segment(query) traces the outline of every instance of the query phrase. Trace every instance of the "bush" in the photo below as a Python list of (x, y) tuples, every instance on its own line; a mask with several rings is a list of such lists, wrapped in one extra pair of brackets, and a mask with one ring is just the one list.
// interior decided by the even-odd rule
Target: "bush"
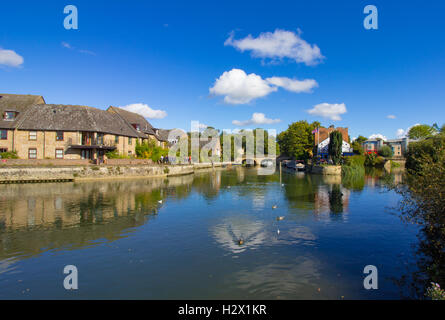
[(378, 154), (386, 158), (391, 158), (393, 155), (394, 154), (392, 148), (387, 145), (384, 145), (379, 149)]
[(362, 146), (360, 142), (358, 141), (354, 141), (351, 146), (352, 146), (352, 147), (354, 154), (361, 155), (365, 154), (364, 153), (363, 147)]
[(401, 167), (400, 163), (392, 161), (391, 162), (391, 168), (397, 168)]
[(10, 152), (6, 152), (0, 153), (0, 158), (3, 159), (18, 159), (19, 157), (17, 156), (17, 152), (15, 151), (8, 151)]
[(432, 160), (433, 162), (437, 162), (440, 156), (440, 151), (445, 145), (445, 135), (441, 134), (418, 142), (410, 143), (406, 157), (407, 159), (406, 163), (406, 167), (408, 171), (417, 172), (421, 171), (421, 166), (424, 161)]
[(106, 157), (109, 159), (126, 159), (131, 158), (127, 155), (121, 154), (119, 154), (117, 150), (113, 150), (106, 153)]
[(136, 147), (136, 154), (138, 158), (149, 159), (153, 160), (155, 162), (159, 161), (162, 155), (164, 157), (168, 155), (168, 149), (164, 149), (160, 146), (156, 146), (155, 142), (152, 140), (151, 140), (141, 143), (137, 142)]
[(372, 153), (366, 155), (364, 165), (370, 167), (378, 167), (383, 166), (385, 162), (385, 158), (376, 155)]
[(365, 162), (365, 156), (361, 155), (354, 155), (356, 156), (346, 157), (344, 159), (344, 163), (346, 166), (359, 167), (363, 167)]

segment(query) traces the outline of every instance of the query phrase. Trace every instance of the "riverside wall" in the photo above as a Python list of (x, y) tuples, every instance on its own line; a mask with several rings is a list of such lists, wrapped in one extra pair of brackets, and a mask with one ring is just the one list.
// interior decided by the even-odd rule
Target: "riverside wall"
[(53, 167), (45, 166), (0, 166), (0, 183), (31, 182), (73, 181), (78, 180), (99, 179), (132, 178), (141, 178), (184, 175), (191, 174), (202, 169), (213, 169), (222, 167), (231, 164), (223, 163), (217, 163), (211, 164), (201, 163), (199, 164), (173, 165), (104, 165), (96, 166), (92, 165), (62, 166)]

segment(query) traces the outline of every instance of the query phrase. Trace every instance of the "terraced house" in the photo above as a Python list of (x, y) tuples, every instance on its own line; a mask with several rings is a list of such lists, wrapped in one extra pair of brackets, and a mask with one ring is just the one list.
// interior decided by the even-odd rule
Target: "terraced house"
[[(46, 104), (42, 96), (22, 95), (0, 94), (0, 112), (2, 117), (0, 121), (1, 138), (0, 143), (0, 152), (15, 151), (20, 159), (89, 159), (100, 163), (106, 159), (106, 152), (115, 150), (124, 155), (134, 156), (137, 141), (141, 142), (146, 139), (155, 139), (158, 144), (162, 143), (153, 131), (148, 133), (148, 128), (153, 128), (149, 122), (139, 115), (118, 108), (110, 107), (108, 111), (86, 106)], [(125, 111), (128, 118), (143, 118), (146, 127), (138, 127), (129, 122), (120, 114), (120, 110)]]

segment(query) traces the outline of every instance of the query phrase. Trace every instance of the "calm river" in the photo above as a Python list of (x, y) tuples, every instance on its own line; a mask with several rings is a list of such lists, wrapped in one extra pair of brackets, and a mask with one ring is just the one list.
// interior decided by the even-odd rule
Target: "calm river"
[[(343, 181), (339, 178), (287, 173), (265, 176), (258, 175), (256, 169), (234, 168), (171, 178), (48, 184), (0, 185), (0, 299), (36, 299), (47, 298), (76, 299), (367, 299), (401, 299), (400, 280), (414, 268), (416, 261), (413, 247), (417, 242), (417, 227), (403, 223), (391, 210), (400, 198), (394, 193), (385, 191), (383, 180), (375, 176), (366, 176), (354, 181)], [(65, 291), (63, 284), (65, 265), (75, 265), (78, 270), (78, 290)], [(378, 290), (365, 290), (363, 286), (365, 265), (375, 265), (378, 269)]]

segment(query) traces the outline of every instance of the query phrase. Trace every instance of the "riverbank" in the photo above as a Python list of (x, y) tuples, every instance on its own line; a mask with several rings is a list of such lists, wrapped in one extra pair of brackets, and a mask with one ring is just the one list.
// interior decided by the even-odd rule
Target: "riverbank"
[(16, 183), (49, 182), (56, 182), (103, 179), (126, 179), (175, 176), (192, 174), (199, 170), (220, 168), (230, 166), (230, 163), (198, 163), (200, 164), (178, 165), (126, 165), (118, 166), (114, 165), (86, 166), (59, 166), (55, 167), (39, 166), (15, 167), (17, 166), (0, 167), (0, 184)]

